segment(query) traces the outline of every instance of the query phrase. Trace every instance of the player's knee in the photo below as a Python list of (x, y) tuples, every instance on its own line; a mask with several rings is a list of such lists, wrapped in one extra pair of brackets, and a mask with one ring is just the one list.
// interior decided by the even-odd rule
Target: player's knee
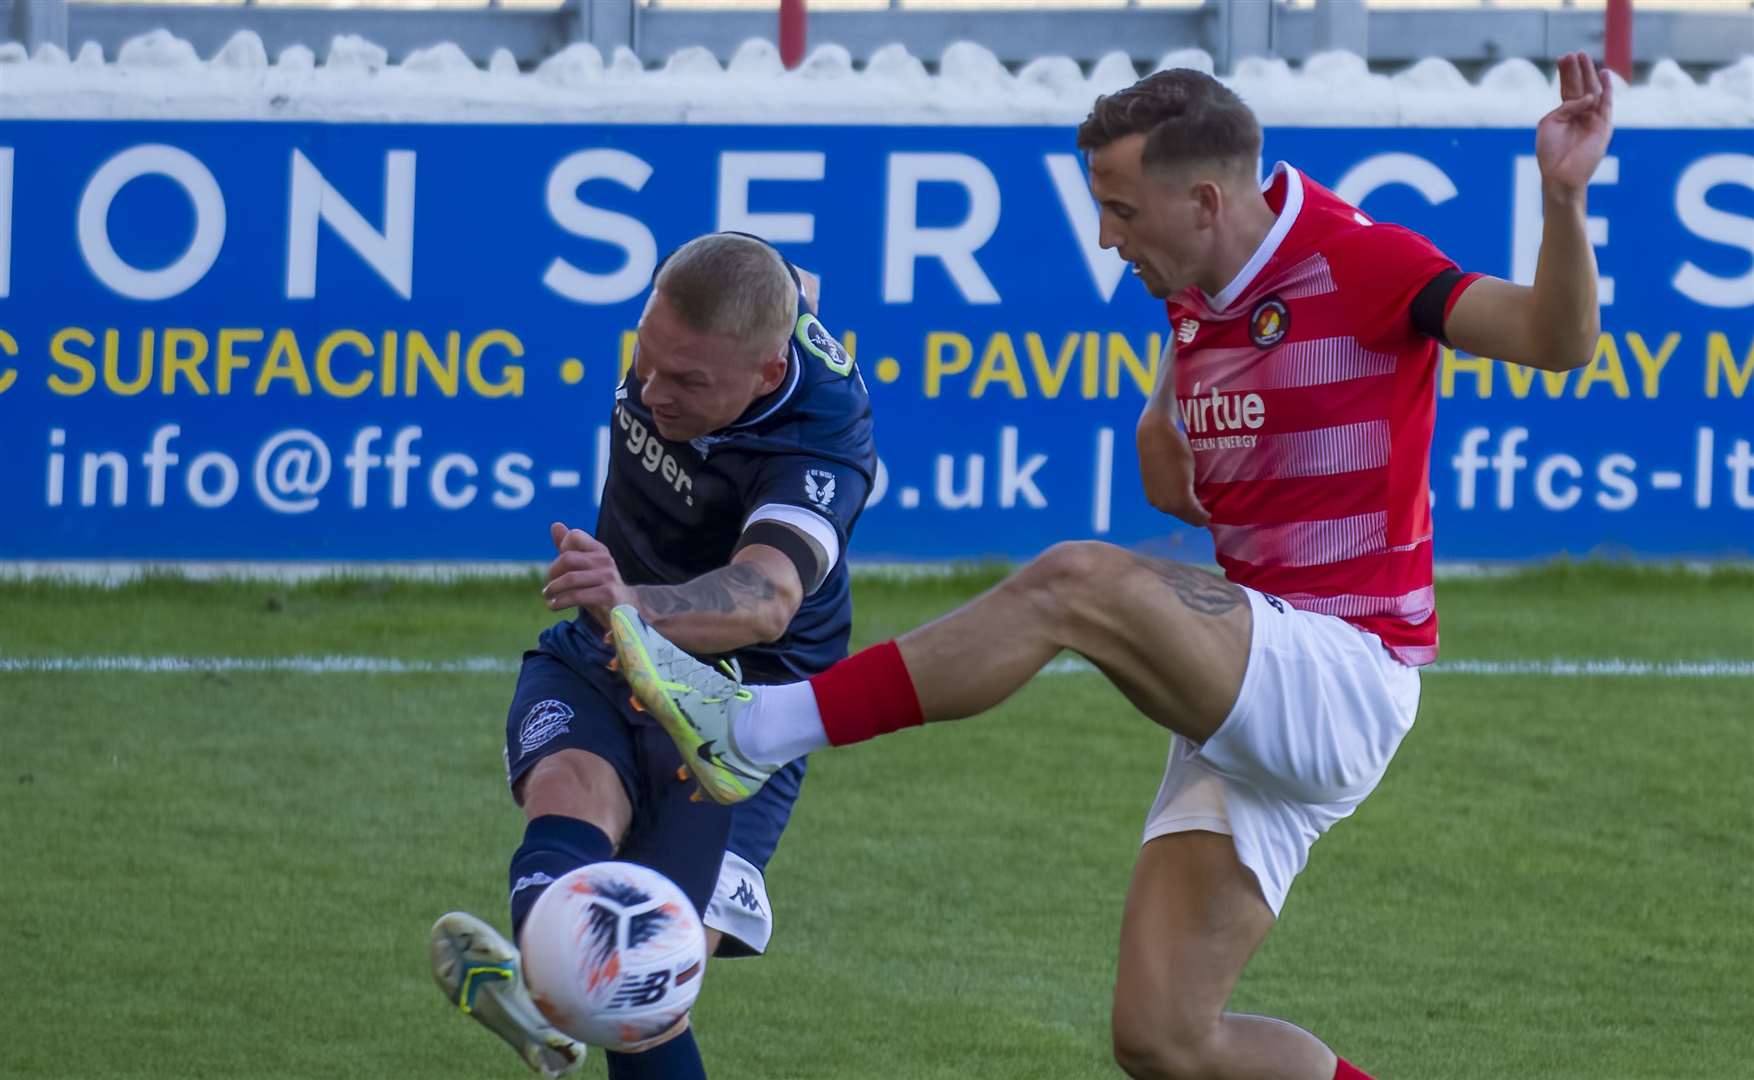
[(670, 1028), (660, 1035), (635, 1047), (619, 1052), (623, 1054), (634, 1055), (650, 1052), (676, 1039), (689, 1030), (691, 1014), (686, 1014)]
[(1015, 587), (1023, 591), (1034, 601), (1062, 619), (1075, 617), (1089, 604), (1098, 602), (1105, 586), (1118, 583), (1134, 562), (1122, 548), (1097, 541), (1069, 541), (1055, 544), (1029, 563), (1011, 579)]
[(631, 804), (619, 776), (611, 765), (599, 756), (580, 750), (566, 749), (539, 760), (520, 781), (517, 794), (528, 818), (550, 815), (561, 815), (591, 822), (617, 842), (631, 821)]
[(1121, 1070), (1134, 1080), (1203, 1080), (1210, 1075), (1210, 1059), (1201, 1040), (1185, 1037), (1162, 1025), (1152, 1024), (1124, 1024), (1117, 1021), (1113, 1034), (1115, 1059)]

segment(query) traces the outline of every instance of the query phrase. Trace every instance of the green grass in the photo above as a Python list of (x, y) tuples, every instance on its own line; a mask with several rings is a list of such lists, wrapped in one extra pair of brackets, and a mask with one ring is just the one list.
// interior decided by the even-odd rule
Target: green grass
[[(0, 922), (11, 948), (0, 1013), (0, 1078), (512, 1077), (525, 1074), (497, 1042), (445, 1008), (426, 971), (425, 928), (440, 911), (462, 906), (504, 922), (504, 866), (522, 823), (504, 793), (499, 755), (510, 676), (0, 674)], [(1378, 794), (1316, 847), (1281, 922), (1243, 979), (1235, 1006), (1294, 1019), (1382, 1078), (1744, 1078), (1754, 1057), (1751, 897), (1754, 893), (1754, 683), (1746, 679), (1556, 679), (1431, 675), (1418, 722)], [(770, 957), (715, 964), (696, 1013), (714, 1080), (1111, 1077), (1106, 1025), (1122, 895), (1167, 741), (1094, 675), (1044, 677), (992, 716), (819, 757), (769, 879), (779, 927)], [(427, 584), (339, 581), (295, 587), (155, 579), (114, 590), (0, 582), (0, 655), (360, 653), (408, 658), (516, 657), (547, 621), (532, 580)], [(1447, 658), (1754, 659), (1754, 576), (1577, 566), (1440, 586)], [(887, 636), (948, 608), (993, 579), (972, 574), (858, 587), (860, 642)]]

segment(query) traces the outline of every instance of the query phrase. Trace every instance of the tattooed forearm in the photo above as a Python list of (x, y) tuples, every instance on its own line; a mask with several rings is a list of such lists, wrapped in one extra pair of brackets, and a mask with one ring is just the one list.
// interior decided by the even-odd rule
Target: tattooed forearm
[(1172, 588), (1181, 602), (1191, 610), (1208, 615), (1221, 615), (1241, 605), (1245, 596), (1239, 587), (1211, 574), (1174, 561), (1140, 557), (1139, 561)]
[(692, 613), (727, 614), (741, 610), (748, 610), (773, 599), (776, 594), (775, 586), (759, 568), (745, 563), (738, 563), (676, 586), (640, 586), (635, 589), (641, 610), (649, 617), (663, 618)]

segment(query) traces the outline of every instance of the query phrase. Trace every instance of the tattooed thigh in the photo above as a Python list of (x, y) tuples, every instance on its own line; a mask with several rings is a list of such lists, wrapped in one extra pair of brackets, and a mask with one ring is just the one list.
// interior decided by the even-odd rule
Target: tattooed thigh
[(1242, 589), (1220, 577), (1176, 561), (1135, 556), (1139, 564), (1150, 571), (1172, 590), (1182, 604), (1196, 613), (1212, 616), (1223, 615), (1244, 604), (1246, 599)]

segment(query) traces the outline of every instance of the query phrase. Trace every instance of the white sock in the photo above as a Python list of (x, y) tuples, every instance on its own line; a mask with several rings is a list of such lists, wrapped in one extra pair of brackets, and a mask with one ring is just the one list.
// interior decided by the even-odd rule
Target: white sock
[(751, 761), (764, 765), (780, 765), (829, 745), (813, 690), (808, 682), (752, 687), (754, 701), (733, 720), (732, 736), (738, 750)]

